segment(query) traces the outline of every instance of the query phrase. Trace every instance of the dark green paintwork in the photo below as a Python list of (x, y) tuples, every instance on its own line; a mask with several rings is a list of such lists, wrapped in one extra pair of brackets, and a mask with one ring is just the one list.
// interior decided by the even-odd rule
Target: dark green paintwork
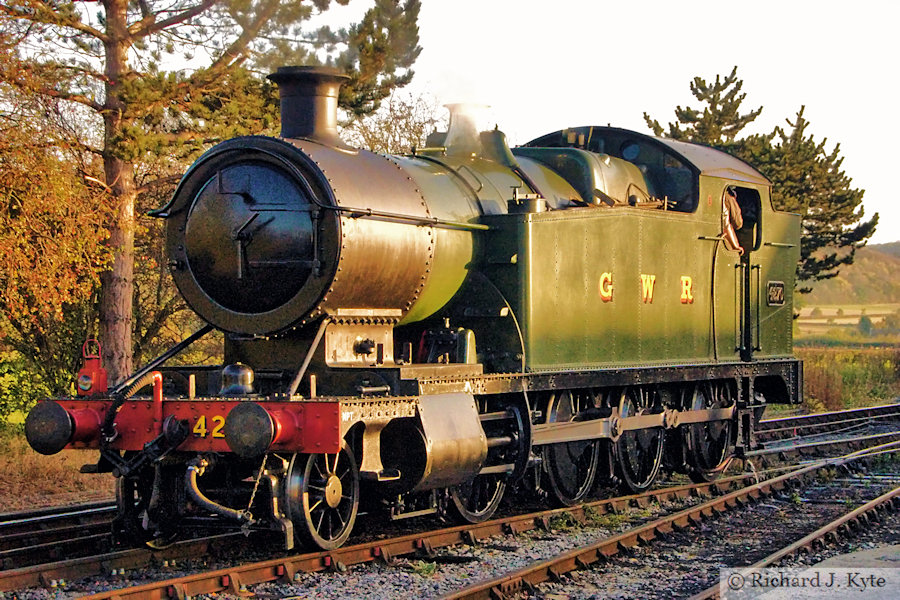
[[(790, 357), (794, 267), (799, 257), (799, 217), (772, 210), (768, 181), (751, 167), (717, 150), (610, 128), (597, 128), (585, 137), (608, 153), (640, 142), (643, 164), (636, 166), (590, 148), (520, 148), (497, 159), (441, 153), (392, 158), (414, 184), (433, 219), (487, 226), (487, 231), (447, 227), (432, 227), (433, 253), (421, 292), (400, 325), (416, 323), (433, 315), (474, 331), (479, 352), (484, 352), (491, 371), (521, 370), (537, 371), (730, 362), (750, 358), (750, 351), (741, 352), (742, 327), (749, 327), (755, 357)], [(722, 196), (730, 184), (759, 199), (759, 217), (747, 260), (722, 242)], [(515, 193), (539, 194), (538, 212), (510, 213), (509, 202)], [(647, 197), (632, 193), (632, 183), (666, 197), (677, 210), (665, 210), (661, 201), (628, 206), (627, 201)], [(770, 307), (764, 300), (769, 281), (783, 282), (786, 295), (784, 305)], [(604, 272), (612, 275), (612, 299), (604, 302), (599, 289)], [(750, 268), (749, 311), (741, 313), (745, 268)], [(592, 190), (600, 187), (617, 201), (612, 206)], [(652, 297), (644, 298), (644, 279), (652, 278)], [(684, 278), (690, 278), (690, 298), (684, 298)], [(752, 224), (741, 235), (752, 237)], [(579, 166), (592, 172), (580, 175)]]
[[(493, 249), (488, 268), (514, 307), (525, 345), (526, 366), (529, 371), (694, 363), (740, 360), (742, 275), (740, 254), (722, 243), (722, 193), (730, 183), (759, 194), (760, 208), (758, 247), (749, 251), (751, 274), (749, 323), (757, 358), (790, 356), (794, 271), (799, 255), (799, 216), (772, 210), (768, 182), (747, 166), (744, 173), (733, 168), (737, 160), (707, 148), (698, 148), (693, 157), (707, 158), (716, 175), (735, 175), (725, 178), (708, 174), (697, 164), (699, 192), (694, 213), (628, 206), (606, 207), (575, 207), (555, 211), (497, 216), (484, 219), (491, 227), (484, 245)], [(768, 281), (783, 281), (786, 296), (783, 306), (768, 306), (765, 299)], [(612, 273), (612, 300), (604, 303), (599, 290), (603, 273)], [(652, 301), (643, 298), (642, 277), (654, 277)], [(691, 278), (692, 302), (682, 302), (682, 276)]]

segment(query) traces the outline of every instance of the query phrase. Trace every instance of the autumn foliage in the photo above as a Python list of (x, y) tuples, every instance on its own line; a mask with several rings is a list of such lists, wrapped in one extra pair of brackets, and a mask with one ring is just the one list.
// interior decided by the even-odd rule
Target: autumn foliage
[[(86, 301), (94, 293), (99, 283), (99, 274), (109, 261), (109, 249), (104, 243), (108, 236), (109, 204), (101, 187), (92, 187), (58, 146), (46, 143), (48, 134), (22, 120), (9, 118), (0, 132), (0, 238), (0, 288), (2, 292), (0, 303), (6, 321), (15, 329), (25, 325), (42, 330), (62, 320), (64, 305)], [(1, 331), (6, 335), (15, 335), (15, 331)]]
[(160, 223), (147, 223), (141, 212), (160, 206), (190, 162), (213, 143), (239, 135), (277, 133), (277, 91), (262, 77), (280, 65), (329, 64), (348, 72), (350, 81), (341, 92), (341, 105), (356, 116), (373, 112), (392, 90), (406, 84), (413, 75), (411, 67), (419, 53), (417, 22), (420, 0), (373, 0), (358, 24), (333, 29), (316, 20), (334, 4), (345, 5), (350, 0), (170, 0), (101, 0), (97, 2), (10, 0), (0, 3), (0, 257), (0, 414), (27, 393), (12, 394), (4, 377), (28, 386), (44, 383), (54, 394), (71, 384), (85, 335), (98, 335), (103, 343), (103, 360), (112, 384), (130, 375), (134, 366), (195, 327), (184, 313), (159, 252)]

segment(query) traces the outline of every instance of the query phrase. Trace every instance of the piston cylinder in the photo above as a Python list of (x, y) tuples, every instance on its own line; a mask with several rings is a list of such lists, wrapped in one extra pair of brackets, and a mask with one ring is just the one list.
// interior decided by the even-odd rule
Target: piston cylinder
[(425, 441), (424, 466), (421, 479), (415, 486), (414, 491), (425, 490), (456, 485), (472, 479), (481, 469), (487, 456), (487, 439), (482, 428), (473, 395), (459, 393), (419, 397), (418, 410)]

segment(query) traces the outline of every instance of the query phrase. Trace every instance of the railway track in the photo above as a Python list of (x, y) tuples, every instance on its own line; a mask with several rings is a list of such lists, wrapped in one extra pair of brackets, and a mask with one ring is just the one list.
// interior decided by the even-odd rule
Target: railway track
[[(711, 484), (670, 487), (635, 496), (608, 499), (566, 510), (558, 510), (510, 517), (471, 527), (458, 527), (343, 548), (335, 551), (274, 560), (271, 565), (251, 569), (249, 573), (228, 569), (211, 578), (219, 583), (209, 583), (210, 577), (196, 574), (196, 580), (171, 583), (155, 589), (164, 589), (160, 593), (134, 588), (141, 598), (180, 596), (239, 589), (241, 585), (276, 579), (289, 579), (297, 573), (342, 568), (347, 565), (375, 560), (389, 562), (394, 556), (408, 555), (428, 557), (436, 548), (461, 543), (472, 543), (489, 536), (507, 532), (519, 532), (537, 528), (547, 529), (551, 521), (567, 514), (577, 521), (585, 519), (585, 510), (594, 515), (620, 511), (629, 506), (645, 506), (650, 503), (720, 493), (742, 482), (755, 481), (756, 475), (744, 475), (720, 480)], [(94, 575), (116, 573), (213, 552), (215, 548), (234, 545), (233, 535), (179, 543), (163, 552), (140, 549), (106, 553), (102, 555), (14, 569), (5, 566), (0, 575), (0, 591), (48, 585), (52, 582)], [(857, 436), (829, 442), (816, 442), (790, 447), (769, 448), (755, 452), (751, 459), (775, 455), (781, 460), (793, 454), (803, 457), (840, 447), (859, 447), (874, 440), (880, 443), (900, 438), (900, 432), (876, 436)], [(62, 525), (64, 518), (51, 515), (48, 511), (30, 516), (44, 522), (42, 530), (61, 532), (78, 528), (92, 519), (91, 527), (108, 526), (113, 511), (112, 504), (95, 504), (68, 511), (81, 522)], [(787, 424), (796, 418), (767, 421), (773, 430), (802, 426), (807, 432), (816, 426), (801, 421), (802, 425)], [(12, 526), (24, 527), (27, 519), (8, 519), (10, 530), (0, 524), (0, 532), (13, 531)], [(834, 419), (856, 420), (861, 415), (843, 416), (834, 412)], [(13, 560), (17, 549), (3, 547), (12, 553), (8, 559)], [(885, 407), (874, 419), (888, 413)], [(52, 546), (55, 542), (44, 540), (41, 544)], [(60, 554), (71, 559), (72, 554)], [(20, 529), (16, 536), (25, 535)]]
[(766, 419), (759, 422), (756, 431), (757, 441), (764, 442), (835, 432), (851, 431), (865, 427), (874, 423), (900, 420), (900, 404), (890, 404), (873, 407), (772, 419)]
[[(759, 483), (739, 489), (591, 544), (575, 549), (515, 571), (471, 585), (456, 592), (443, 596), (444, 600), (510, 599), (521, 592), (533, 590), (538, 584), (561, 581), (565, 574), (603, 563), (615, 556), (687, 528), (698, 525), (709, 519), (809, 481), (823, 469), (833, 468), (866, 458), (870, 454), (865, 450), (839, 458), (825, 460)], [(829, 535), (833, 536), (839, 531), (850, 532), (850, 523), (859, 524), (874, 512), (900, 508), (900, 487), (895, 486), (890, 491), (819, 528), (811, 534), (789, 544), (754, 564), (749, 568), (762, 568), (773, 564), (785, 557), (822, 542)], [(717, 585), (699, 594), (696, 598), (717, 597), (719, 589)], [(882, 447), (882, 451), (899, 452), (898, 444), (890, 444), (890, 448)]]
[(32, 511), (2, 514), (0, 518), (0, 566), (3, 570), (43, 561), (56, 560), (95, 553), (100, 549), (112, 547), (110, 525), (116, 512), (115, 501), (87, 503), (63, 507), (46, 508)]
[(772, 446), (758, 450), (747, 452), (744, 457), (749, 460), (762, 459), (765, 464), (776, 459), (782, 461), (812, 457), (819, 457), (830, 451), (860, 450), (870, 446), (889, 443), (900, 439), (900, 430), (890, 432), (862, 435), (848, 436), (835, 439), (796, 444)]
[[(329, 552), (318, 552), (285, 557), (123, 589), (92, 595), (91, 598), (157, 598), (186, 597), (205, 593), (238, 592), (241, 586), (276, 580), (292, 581), (295, 574), (303, 572), (340, 571), (350, 565), (375, 561), (388, 563), (398, 556), (432, 557), (435, 549), (461, 544), (473, 544), (497, 535), (535, 530), (550, 530), (554, 521), (564, 517), (582, 521), (593, 515), (613, 514), (631, 507), (644, 507), (651, 504), (719, 494), (734, 487), (749, 484), (757, 480), (755, 475), (747, 474), (723, 479), (711, 483), (674, 486), (641, 494), (601, 500), (566, 509), (555, 509), (497, 519), (480, 524), (453, 527), (343, 547)], [(177, 560), (196, 555), (204, 542), (196, 541), (196, 545), (178, 544), (170, 548), (161, 556), (140, 550), (130, 551), (25, 569), (0, 574), (0, 590), (17, 589), (60, 579), (72, 579), (77, 572), (82, 576), (107, 572), (112, 569), (133, 568), (153, 562)]]
[[(785, 559), (799, 554), (803, 552), (811, 552), (836, 540), (839, 535), (850, 535), (854, 529), (860, 529), (871, 520), (878, 518), (879, 513), (900, 508), (900, 485), (861, 506), (829, 522), (802, 538), (788, 544), (746, 568), (745, 572), (771, 567)], [(720, 597), (720, 585), (717, 584), (691, 597), (690, 600), (703, 600)]]

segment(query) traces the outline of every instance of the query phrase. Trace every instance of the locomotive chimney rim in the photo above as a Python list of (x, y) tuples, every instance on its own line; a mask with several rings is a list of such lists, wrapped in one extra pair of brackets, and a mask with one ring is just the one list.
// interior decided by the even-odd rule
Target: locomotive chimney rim
[(335, 68), (323, 67), (288, 66), (279, 68), (267, 77), (279, 86), (282, 138), (305, 138), (328, 145), (346, 148), (346, 144), (340, 139), (337, 129), (337, 109), (340, 86), (351, 78)]

